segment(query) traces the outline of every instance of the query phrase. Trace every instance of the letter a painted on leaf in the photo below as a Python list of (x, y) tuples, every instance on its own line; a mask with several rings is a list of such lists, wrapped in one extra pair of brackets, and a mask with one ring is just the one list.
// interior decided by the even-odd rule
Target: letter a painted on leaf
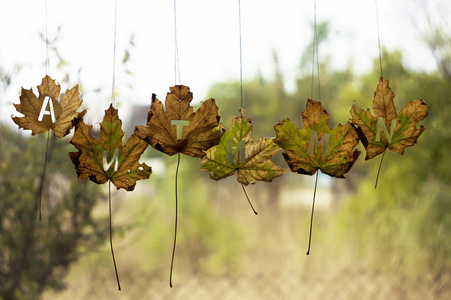
[[(45, 98), (42, 105), (40, 113), (38, 117), (38, 121), (42, 121), (44, 115), (50, 115), (51, 117), (52, 123), (56, 123), (56, 121), (53, 104), (49, 97), (45, 97)], [(49, 112), (47, 109), (46, 111), (47, 105), (49, 105), (50, 109)]]
[(232, 141), (228, 141), (228, 162), (229, 164), (233, 164), (234, 160), (235, 157), (239, 149), (240, 151), (240, 156), (239, 163), (245, 161), (245, 141), (243, 140), (241, 140), (238, 144), (235, 150), (235, 152), (233, 152), (232, 147)]
[(115, 163), (114, 171), (117, 172), (118, 166), (118, 158), (119, 150), (117, 147), (114, 152), (114, 154), (112, 158), (108, 163), (107, 160), (107, 152), (108, 151), (104, 150), (103, 157), (103, 167), (105, 172), (108, 171), (112, 164)]
[(381, 128), (383, 129), (388, 143), (391, 143), (392, 137), (395, 129), (396, 123), (396, 119), (393, 119), (391, 123), (390, 133), (389, 135), (388, 130), (386, 126), (382, 117), (380, 117), (378, 118), (377, 129), (376, 134), (375, 141), (379, 142), (380, 140), (381, 132)]
[(323, 154), (321, 155), (326, 156), (327, 152), (327, 149), (329, 141), (330, 134), (323, 134), (322, 138), (319, 141), (318, 138), (317, 133), (316, 131), (312, 131), (309, 144), (308, 153), (310, 155), (312, 155), (314, 150), (315, 143), (318, 148), (322, 142), (324, 142), (322, 152)]
[(177, 138), (178, 140), (182, 138), (183, 130), (183, 126), (188, 126), (190, 122), (187, 120), (171, 120), (171, 125), (176, 125), (177, 134)]

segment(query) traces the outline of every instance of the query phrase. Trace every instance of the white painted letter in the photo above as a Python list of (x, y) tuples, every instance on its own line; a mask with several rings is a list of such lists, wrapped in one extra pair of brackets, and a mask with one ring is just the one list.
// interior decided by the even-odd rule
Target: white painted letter
[(380, 141), (381, 132), (381, 128), (383, 128), (385, 135), (389, 144), (390, 143), (395, 129), (396, 123), (396, 119), (393, 119), (391, 123), (390, 133), (389, 135), (388, 130), (384, 122), (382, 117), (379, 117), (378, 119), (376, 136), (375, 139), (375, 141)]
[(240, 155), (241, 161), (239, 158), (238, 162), (239, 164), (242, 160), (244, 163), (245, 159), (245, 141), (243, 140), (241, 140), (238, 144), (235, 150), (236, 151), (232, 153), (232, 141), (228, 141), (228, 160), (229, 164), (233, 164), (234, 160), (235, 157), (239, 149), (240, 151)]
[(309, 144), (308, 152), (309, 156), (313, 154), (314, 146), (315, 143), (318, 148), (320, 146), (321, 142), (324, 142), (323, 147), (323, 156), (326, 156), (327, 152), (327, 150), (330, 134), (324, 134), (320, 140), (318, 140), (317, 132), (316, 131), (312, 131), (312, 133)]
[(183, 126), (188, 126), (190, 122), (191, 121), (183, 120), (171, 120), (171, 125), (176, 125), (177, 134), (177, 138), (178, 140), (181, 139), (183, 131)]
[[(51, 101), (50, 97), (45, 97), (40, 113), (38, 117), (38, 121), (42, 121), (44, 115), (50, 115), (51, 117), (52, 123), (56, 123), (56, 120), (53, 105), (53, 101)], [(46, 110), (47, 106), (48, 105), (50, 106), (50, 110), (48, 111)]]
[(105, 172), (108, 171), (112, 164), (115, 162), (115, 164), (114, 171), (117, 172), (118, 166), (118, 158), (119, 150), (117, 147), (114, 152), (114, 154), (112, 158), (108, 163), (107, 160), (107, 152), (108, 151), (104, 150), (103, 157), (103, 168)]

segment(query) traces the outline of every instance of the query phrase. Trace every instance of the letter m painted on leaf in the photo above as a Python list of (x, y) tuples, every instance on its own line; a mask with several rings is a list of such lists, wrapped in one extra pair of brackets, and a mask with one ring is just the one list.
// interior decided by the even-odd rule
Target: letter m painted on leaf
[(240, 153), (240, 158), (238, 162), (244, 162), (245, 160), (245, 141), (243, 140), (241, 140), (238, 144), (235, 150), (235, 152), (232, 152), (232, 141), (228, 141), (228, 162), (229, 164), (233, 164), (234, 159), (239, 149)]
[(104, 150), (103, 157), (103, 168), (106, 173), (114, 162), (115, 164), (114, 171), (117, 172), (118, 166), (118, 158), (119, 150), (117, 147), (114, 152), (114, 154), (110, 161), (107, 161), (107, 152), (108, 151)]
[(376, 142), (380, 142), (381, 136), (381, 128), (383, 129), (388, 142), (389, 143), (391, 143), (391, 140), (395, 129), (396, 123), (396, 119), (393, 119), (391, 123), (390, 133), (388, 133), (388, 129), (387, 128), (382, 117), (379, 117), (378, 119), (376, 135), (375, 140)]
[(322, 152), (323, 154), (321, 155), (326, 156), (327, 152), (327, 150), (330, 134), (323, 134), (322, 138), (319, 141), (318, 138), (317, 133), (316, 131), (312, 131), (312, 133), (310, 139), (308, 150), (308, 154), (311, 155), (313, 154), (315, 143), (318, 148), (322, 142), (324, 142)]

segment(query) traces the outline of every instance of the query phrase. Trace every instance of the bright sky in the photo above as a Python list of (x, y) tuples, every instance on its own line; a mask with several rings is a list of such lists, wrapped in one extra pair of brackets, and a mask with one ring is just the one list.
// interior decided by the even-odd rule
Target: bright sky
[[(151, 94), (155, 93), (162, 101), (171, 86), (175, 84), (174, 67), (174, 13), (173, 0), (118, 0), (116, 77), (117, 101), (121, 106), (119, 112), (121, 118), (126, 118), (128, 103), (150, 104)], [(111, 94), (113, 61), (114, 0), (80, 0), (74, 1), (48, 0), (48, 34), (50, 39), (56, 35), (57, 27), (61, 25), (61, 35), (56, 44), (61, 55), (70, 64), (64, 68), (72, 74), (72, 84), (78, 84), (77, 70), (81, 69), (79, 80), (82, 84), (84, 104), (90, 109), (89, 117), (99, 123), (109, 103)], [(204, 100), (209, 87), (216, 82), (239, 79), (239, 53), (238, 0), (177, 0), (177, 23), (181, 84), (190, 86), (196, 100)], [(280, 0), (276, 1), (241, 0), (243, 63), (243, 78), (253, 78), (259, 69), (265, 77), (270, 78), (274, 71), (272, 51), (278, 53), (281, 69), (285, 76), (287, 90), (293, 90), (302, 51), (312, 38), (311, 25), (313, 18), (313, 1)], [(17, 63), (24, 67), (5, 94), (0, 90), (0, 120), (8, 122), (11, 115), (16, 113), (12, 103), (18, 103), (21, 86), (35, 89), (45, 75), (46, 48), (39, 36), (46, 28), (46, 0), (0, 0), (0, 65), (7, 71), (11, 71)], [(378, 56), (376, 7), (374, 0), (317, 0), (317, 22), (330, 20), (330, 41), (319, 49), (320, 60), (330, 54), (334, 68), (343, 68), (352, 60), (356, 71), (363, 72), (371, 67), (373, 58)], [(409, 67), (429, 71), (435, 69), (435, 61), (426, 46), (421, 41), (418, 28), (425, 26), (421, 1), (403, 0), (378, 0), (381, 44), (391, 50), (398, 49), (403, 50), (405, 61)], [(125, 76), (121, 61), (131, 34), (135, 34), (129, 67), (134, 77)], [(50, 56), (50, 75), (61, 83), (63, 74), (56, 69), (57, 58)], [(97, 95), (91, 91), (100, 87), (102, 91)], [(62, 84), (62, 91), (72, 87)]]

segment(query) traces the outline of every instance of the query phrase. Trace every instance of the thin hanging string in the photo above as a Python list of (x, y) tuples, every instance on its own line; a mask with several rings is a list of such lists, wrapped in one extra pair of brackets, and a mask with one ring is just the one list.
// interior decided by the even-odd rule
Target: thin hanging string
[(115, 271), (116, 278), (117, 280), (118, 290), (121, 291), (121, 289), (119, 277), (117, 269), (116, 262), (114, 254), (112, 239), (113, 234), (112, 231), (112, 215), (111, 196), (111, 180), (109, 180), (108, 183), (108, 187), (109, 195), (108, 193), (109, 203), (109, 234), (110, 248)]
[[(244, 107), (243, 86), (243, 82), (242, 51), (242, 36), (241, 15), (241, 2), (242, 1), (238, 0), (239, 23), (239, 41), (240, 61), (240, 110), (241, 117), (244, 117), (245, 112), (244, 111)], [(258, 215), (251, 202), (243, 184), (241, 184), (244, 193), (251, 208), (255, 215)]]
[(178, 157), (176, 170), (175, 177), (175, 208), (176, 206), (175, 216), (174, 233), (173, 248), (171, 260), (170, 273), (170, 286), (172, 289), (173, 285), (173, 274), (175, 259), (176, 251), (177, 239), (178, 225), (179, 227), (178, 218), (179, 220), (178, 213), (178, 193), (177, 189), (178, 183), (178, 177), (180, 162), (180, 152), (178, 152)]
[(115, 88), (115, 83), (116, 77), (115, 79), (116, 73), (116, 44), (117, 36), (116, 38), (117, 28), (117, 11), (118, 1), (116, 0), (115, 3), (114, 22), (114, 28), (113, 47), (113, 62), (112, 81), (112, 86), (111, 105), (116, 108), (115, 93), (116, 95)]
[[(180, 76), (180, 68), (179, 59), (178, 46), (177, 27), (177, 15), (176, 4), (176, 0), (174, 0), (174, 48), (174, 77), (175, 85), (180, 84), (181, 81)], [(177, 79), (177, 74), (178, 76), (178, 82)]]
[(242, 34), (241, 15), (241, 2), (242, 1), (238, 0), (239, 20), (239, 40), (240, 60), (240, 107), (243, 108), (244, 108), (243, 85), (243, 77), (242, 58)]
[(38, 204), (38, 208), (39, 212), (38, 213), (39, 217), (39, 221), (41, 221), (42, 215), (41, 209), (42, 197), (43, 190), (44, 186), (46, 169), (46, 165), (47, 165), (50, 140), (50, 130), (48, 130), (47, 133), (47, 138), (45, 154), (43, 169), (42, 175), (41, 176), (39, 193)]
[[(48, 130), (46, 146), (43, 170), (41, 177), (39, 190), (38, 203), (38, 213), (39, 221), (41, 221), (42, 217), (42, 212), (41, 207), (43, 190), (44, 188), (46, 169), (49, 153), (49, 145), (51, 136), (50, 134), (50, 130)], [(48, 29), (48, 5), (47, 0), (45, 0), (45, 32), (46, 54), (46, 75), (50, 76), (49, 50)]]
[(316, 0), (314, 2), (314, 33), (312, 49), (312, 65), (311, 86), (311, 94), (310, 98), (313, 99), (314, 81), (315, 58), (316, 57), (317, 78), (318, 92), (318, 100), (321, 101), (321, 97), (320, 78), (320, 71), (318, 53), (318, 44), (317, 23), (316, 1)]
[(50, 76), (50, 74), (49, 49), (48, 30), (48, 0), (45, 0), (45, 34), (46, 52), (46, 74)]
[(378, 43), (379, 56), (380, 70), (380, 77), (383, 77), (382, 64), (382, 56), (381, 49), (380, 34), (379, 23), (378, 6), (377, 0), (375, 0), (376, 12), (377, 25)]
[[(113, 47), (113, 59), (112, 82), (112, 87), (111, 104), (115, 109), (116, 105), (115, 97), (116, 91), (115, 93), (116, 69), (116, 44), (117, 36), (116, 38), (117, 30), (117, 14), (118, 2), (119, 1), (115, 0), (114, 21)], [(113, 245), (112, 238), (113, 240), (112, 217), (111, 191), (111, 180), (109, 180), (108, 187), (109, 195), (108, 193), (109, 203), (109, 234), (110, 248), (112, 256), (115, 272), (118, 287), (118, 291), (121, 291), (121, 287), (114, 254)], [(111, 113), (111, 123), (113, 117)]]
[[(313, 45), (312, 63), (311, 94), (311, 99), (313, 99), (314, 82), (314, 78), (315, 58), (316, 57), (317, 76), (318, 94), (318, 100), (321, 101), (320, 75), (319, 61), (318, 54), (318, 44), (317, 21), (316, 0), (314, 0), (314, 25), (313, 32), (314, 30)], [(316, 197), (317, 185), (318, 180), (319, 170), (317, 170), (316, 174), (312, 206), (310, 223), (309, 236), (308, 249), (306, 255), (310, 255), (311, 242), (313, 222), (314, 210)]]
[(318, 180), (319, 170), (317, 170), (316, 173), (315, 185), (314, 190), (313, 200), (312, 204), (311, 217), (310, 223), (309, 236), (308, 249), (306, 255), (309, 255), (310, 253), (311, 245), (312, 229), (313, 223), (313, 219), (315, 204), (316, 197), (317, 185)]

